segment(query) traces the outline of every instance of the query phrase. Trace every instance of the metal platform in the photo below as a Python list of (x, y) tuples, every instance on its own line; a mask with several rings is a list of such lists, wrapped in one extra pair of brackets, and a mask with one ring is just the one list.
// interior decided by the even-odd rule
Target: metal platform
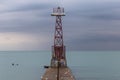
[[(75, 80), (75, 78), (72, 74), (71, 70), (67, 67), (66, 68), (62, 67), (64, 68), (59, 68), (59, 80)], [(42, 77), (41, 75), (41, 80), (57, 80), (57, 68), (47, 68), (45, 73)]]

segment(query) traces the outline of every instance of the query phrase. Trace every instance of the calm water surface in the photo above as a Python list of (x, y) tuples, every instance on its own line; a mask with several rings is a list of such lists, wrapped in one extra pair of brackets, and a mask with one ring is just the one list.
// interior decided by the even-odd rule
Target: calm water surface
[[(67, 55), (67, 63), (68, 65), (71, 69), (76, 78), (76, 80), (120, 80), (120, 51), (72, 51), (66, 53)], [(0, 80), (40, 80), (40, 78), (44, 73), (45, 69), (42, 67), (45, 65), (49, 65), (50, 63), (51, 56), (51, 52), (45, 51), (1, 51), (0, 54)]]

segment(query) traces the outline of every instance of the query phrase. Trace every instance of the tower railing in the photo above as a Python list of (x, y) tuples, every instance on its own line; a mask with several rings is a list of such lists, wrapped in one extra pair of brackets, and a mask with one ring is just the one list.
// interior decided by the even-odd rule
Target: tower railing
[(64, 8), (59, 7), (57, 8), (53, 8), (53, 13), (50, 15), (55, 16), (65, 16), (64, 9)]

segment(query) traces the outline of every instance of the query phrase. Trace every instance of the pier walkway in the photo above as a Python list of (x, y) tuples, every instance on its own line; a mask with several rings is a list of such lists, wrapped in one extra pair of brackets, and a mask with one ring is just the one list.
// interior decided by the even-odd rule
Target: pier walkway
[[(66, 68), (59, 68), (59, 80), (75, 80), (74, 76), (73, 76), (71, 71), (68, 67)], [(46, 69), (46, 70), (45, 74), (41, 77), (41, 80), (57, 80), (57, 68), (50, 68)]]

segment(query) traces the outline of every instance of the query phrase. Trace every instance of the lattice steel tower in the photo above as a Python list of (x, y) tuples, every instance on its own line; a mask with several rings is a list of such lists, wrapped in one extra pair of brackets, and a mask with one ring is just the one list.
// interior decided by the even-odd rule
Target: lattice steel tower
[(58, 7), (53, 9), (53, 14), (52, 12), (51, 16), (56, 16), (55, 30), (54, 37), (54, 45), (52, 47), (52, 56), (51, 63), (51, 67), (59, 67), (57, 66), (62, 67), (67, 67), (67, 65), (65, 53), (65, 48), (63, 40), (63, 36), (62, 23), (62, 16), (65, 16), (64, 12), (64, 8)]
[(56, 16), (55, 30), (54, 37), (54, 45), (52, 47), (52, 54), (51, 65), (49, 66), (45, 66), (46, 70), (46, 71), (42, 77), (41, 75), (41, 80), (75, 80), (75, 78), (72, 74), (71, 70), (70, 70), (68, 66), (67, 68), (67, 63), (65, 53), (65, 48), (63, 40), (63, 36), (62, 25), (62, 16), (65, 16), (64, 12), (64, 8), (58, 7), (53, 9), (53, 13), (50, 15), (55, 16)]

